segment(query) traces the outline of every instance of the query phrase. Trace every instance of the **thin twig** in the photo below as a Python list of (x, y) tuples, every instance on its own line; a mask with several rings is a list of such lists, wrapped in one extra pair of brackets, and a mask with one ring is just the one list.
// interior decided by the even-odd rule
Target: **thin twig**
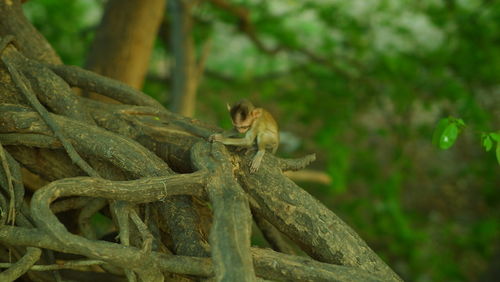
[(151, 252), (152, 243), (153, 239), (153, 236), (137, 213), (135, 209), (131, 209), (129, 216), (136, 226), (142, 238), (142, 251), (147, 254)]

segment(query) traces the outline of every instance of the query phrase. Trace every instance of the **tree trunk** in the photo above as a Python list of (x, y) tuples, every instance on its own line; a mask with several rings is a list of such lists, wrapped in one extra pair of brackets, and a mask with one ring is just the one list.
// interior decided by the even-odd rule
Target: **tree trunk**
[(195, 115), (197, 89), (202, 76), (206, 59), (208, 55), (210, 45), (210, 41), (205, 42), (200, 58), (197, 60), (195, 45), (192, 32), (193, 27), (192, 11), (197, 1), (191, 1), (173, 0), (168, 3), (170, 3), (170, 10), (171, 20), (170, 24), (171, 28), (170, 36), (171, 48), (173, 56), (172, 73), (172, 83), (170, 99), (170, 110), (185, 116), (191, 117)]
[(123, 82), (131, 86), (136, 89), (141, 89), (147, 72), (151, 52), (156, 35), (165, 10), (165, 0), (152, 0), (148, 1), (134, 0), (123, 1), (121, 0), (110, 0), (107, 4), (101, 24), (98, 29), (87, 60), (86, 68), (100, 74)]
[(24, 15), (19, 1), (0, 1), (0, 14), (2, 18), (0, 22), (0, 36), (16, 35), (17, 44), (25, 56), (47, 63), (60, 64), (61, 60), (52, 47), (42, 35), (32, 26)]

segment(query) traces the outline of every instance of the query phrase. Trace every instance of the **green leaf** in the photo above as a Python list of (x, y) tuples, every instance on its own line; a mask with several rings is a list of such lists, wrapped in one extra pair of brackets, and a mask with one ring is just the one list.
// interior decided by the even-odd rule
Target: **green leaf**
[(464, 123), (463, 119), (455, 119), (455, 121), (458, 125), (461, 129), (462, 128), (466, 126), (465, 121)]
[(451, 147), (455, 142), (458, 136), (458, 132), (459, 132), (457, 125), (458, 124), (452, 123), (446, 127), (444, 131), (440, 137), (439, 143), (439, 147), (442, 149), (447, 149)]
[(447, 127), (449, 123), (449, 118), (442, 118), (438, 123), (434, 131), (432, 139), (432, 142), (435, 146), (440, 147), (440, 139), (444, 131)]
[(497, 142), (500, 142), (500, 133), (490, 133), (489, 136), (494, 140)]
[(500, 142), (497, 142), (496, 151), (496, 155), (498, 163), (500, 164)]
[(493, 141), (489, 134), (484, 134), (483, 137), (483, 143), (482, 141), (483, 146), (487, 152), (491, 150), (493, 146)]

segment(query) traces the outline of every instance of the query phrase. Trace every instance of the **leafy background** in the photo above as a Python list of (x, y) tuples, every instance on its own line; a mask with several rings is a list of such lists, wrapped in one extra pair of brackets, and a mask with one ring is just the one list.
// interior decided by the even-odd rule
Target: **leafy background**
[[(259, 39), (269, 48), (280, 47), (283, 51), (271, 54), (262, 51), (238, 29), (238, 21), (234, 16), (203, 2), (195, 9), (194, 16), (198, 21), (193, 33), (198, 49), (208, 37), (213, 41), (203, 80), (198, 90), (197, 117), (230, 128), (224, 104), (246, 96), (275, 114), (286, 139), (278, 154), (288, 157), (316, 151), (319, 160), (312, 167), (329, 173), (333, 181), (330, 186), (308, 183), (301, 185), (337, 213), (350, 225), (407, 281), (491, 281), (500, 276), (500, 220), (500, 168), (494, 154), (499, 142), (493, 138), (500, 128), (500, 2), (482, 0), (423, 0), (419, 1), (389, 0), (323, 0), (309, 1), (287, 0), (239, 0), (231, 2), (247, 9)], [(85, 1), (33, 0), (23, 5), (27, 16), (57, 50), (66, 64), (82, 65), (102, 12), (104, 1)], [(168, 46), (158, 39), (151, 60), (150, 77), (168, 78), (171, 60)], [(149, 79), (144, 88), (145, 92), (159, 99), (168, 101), (168, 80)], [(458, 138), (449, 144), (439, 144), (439, 138), (453, 137), (455, 129), (444, 130), (451, 123), (455, 124)], [(480, 146), (491, 141), (493, 149), (487, 152)], [(436, 127), (437, 146), (433, 146), (433, 133)], [(452, 147), (444, 152), (441, 147)]]

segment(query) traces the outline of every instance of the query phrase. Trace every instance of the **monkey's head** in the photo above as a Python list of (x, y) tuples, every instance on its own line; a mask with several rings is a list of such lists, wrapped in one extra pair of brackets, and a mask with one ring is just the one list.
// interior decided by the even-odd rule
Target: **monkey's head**
[(240, 133), (246, 133), (252, 126), (255, 120), (261, 116), (262, 112), (260, 108), (255, 108), (251, 102), (245, 99), (244, 99), (231, 106), (228, 105), (228, 107), (234, 128)]

